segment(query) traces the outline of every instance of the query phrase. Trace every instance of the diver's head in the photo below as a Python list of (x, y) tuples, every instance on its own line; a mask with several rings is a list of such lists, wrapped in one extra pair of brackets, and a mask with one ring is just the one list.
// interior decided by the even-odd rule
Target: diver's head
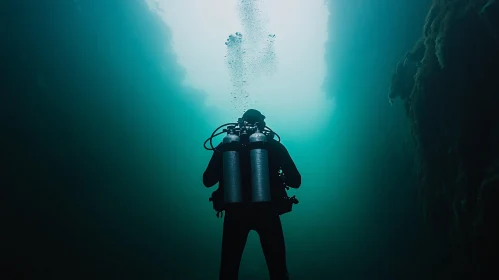
[(262, 130), (265, 128), (266, 124), (264, 120), (265, 120), (265, 116), (259, 111), (255, 109), (249, 109), (243, 114), (242, 119), (244, 121), (248, 122), (249, 124), (253, 124), (258, 123), (258, 127), (261, 131)]

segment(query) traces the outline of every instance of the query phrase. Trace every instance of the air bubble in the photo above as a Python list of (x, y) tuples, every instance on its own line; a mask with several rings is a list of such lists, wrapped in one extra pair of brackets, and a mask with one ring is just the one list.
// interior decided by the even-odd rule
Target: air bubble
[(229, 35), (225, 43), (227, 47), (225, 58), (229, 72), (232, 86), (231, 96), (233, 96), (232, 100), (236, 109), (245, 108), (249, 106), (248, 100), (250, 97), (247, 88), (257, 78), (262, 75), (270, 75), (276, 70), (276, 56), (274, 46), (276, 34), (269, 34), (265, 29), (259, 8), (260, 0), (239, 0), (239, 10), (245, 35), (239, 31)]

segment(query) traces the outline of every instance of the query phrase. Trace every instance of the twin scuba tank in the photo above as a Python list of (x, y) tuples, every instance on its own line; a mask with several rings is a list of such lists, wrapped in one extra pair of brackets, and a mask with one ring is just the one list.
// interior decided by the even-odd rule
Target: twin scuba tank
[(225, 205), (241, 203), (245, 201), (241, 177), (241, 170), (240, 153), (243, 147), (241, 140), (241, 135), (249, 135), (247, 146), (249, 153), (251, 181), (251, 196), (250, 200), (252, 203), (271, 202), (270, 180), (269, 159), (267, 147), (267, 137), (265, 133), (258, 128), (257, 124), (249, 124), (240, 120), (238, 126), (227, 126), (227, 134), (223, 139), (220, 147), (223, 154), (223, 201)]
[[(294, 197), (289, 197), (286, 192), (287, 189), (285, 177), (282, 171), (278, 174), (282, 184), (282, 188), (275, 195), (276, 201), (272, 201), (270, 186), (270, 180), (269, 159), (267, 147), (267, 141), (275, 136), (280, 140), (280, 136), (267, 127), (262, 131), (257, 124), (251, 124), (244, 121), (240, 118), (237, 123), (230, 123), (219, 126), (205, 142), (204, 145), (205, 149), (222, 153), (223, 161), (223, 188), (219, 188), (213, 192), (209, 201), (213, 202), (213, 207), (219, 217), (226, 208), (235, 205), (245, 202), (258, 203), (262, 203), (273, 202), (277, 207), (277, 212), (281, 215), (292, 211), (292, 206), (300, 202)], [(241, 152), (246, 153), (249, 149), (251, 191), (243, 190), (243, 185), (241, 173)], [(214, 148), (212, 144), (212, 138), (225, 132), (227, 132), (220, 146)], [(222, 132), (217, 133), (218, 129), (227, 126)], [(205, 146), (209, 140), (211, 148)], [(243, 136), (245, 140), (241, 141)]]

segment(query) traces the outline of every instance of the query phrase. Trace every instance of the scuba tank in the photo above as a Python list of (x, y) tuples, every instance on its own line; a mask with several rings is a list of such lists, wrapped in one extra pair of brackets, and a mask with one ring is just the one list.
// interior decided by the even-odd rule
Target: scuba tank
[(229, 126), (227, 129), (227, 135), (223, 139), (223, 171), (224, 193), (224, 203), (239, 203), (243, 201), (242, 194), (239, 151), (241, 145), (240, 141), (240, 137), (234, 131), (234, 126)]
[(252, 202), (270, 202), (271, 198), (269, 172), (268, 151), (266, 147), (267, 138), (257, 127), (255, 131), (249, 137), (250, 161), (251, 170), (251, 174)]
[[(273, 197), (270, 186), (270, 175), (269, 162), (268, 141), (277, 136), (280, 143), (280, 136), (268, 127), (264, 125), (263, 131), (257, 123), (249, 123), (240, 117), (237, 123), (227, 123), (218, 127), (204, 143), (204, 149), (222, 153), (223, 176), (219, 179), (223, 182), (223, 188), (220, 188), (213, 192), (209, 201), (212, 202), (214, 210), (217, 212), (217, 218), (230, 205), (246, 202), (255, 203), (267, 203), (271, 202), (276, 204), (279, 215), (290, 212), (293, 204), (297, 204), (298, 200), (294, 197), (289, 197), (286, 191), (288, 188), (285, 183), (285, 178), (281, 171), (279, 175), (282, 181), (282, 186), (275, 186), (283, 189)], [(249, 152), (249, 166), (250, 170), (241, 170), (241, 161), (240, 152)], [(243, 185), (241, 179), (242, 171), (249, 172), (250, 178), (250, 190), (243, 192)], [(213, 147), (212, 139), (223, 133), (227, 133), (223, 139), (221, 145), (217, 148)], [(216, 132), (223, 127), (227, 127), (221, 132)], [(207, 147), (208, 141), (210, 145)]]

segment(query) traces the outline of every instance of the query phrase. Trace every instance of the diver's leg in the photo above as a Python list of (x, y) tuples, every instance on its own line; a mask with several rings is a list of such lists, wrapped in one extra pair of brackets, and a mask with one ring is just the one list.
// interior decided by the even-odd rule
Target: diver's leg
[(239, 268), (243, 252), (250, 229), (248, 223), (243, 219), (232, 217), (229, 215), (225, 215), (224, 221), (222, 243), (222, 253), (219, 280), (237, 280)]
[(262, 217), (258, 223), (256, 230), (259, 235), (261, 244), (269, 271), (270, 277), (271, 280), (287, 280), (289, 279), (286, 262), (286, 255), (284, 237), (280, 218), (277, 214), (266, 217)]

